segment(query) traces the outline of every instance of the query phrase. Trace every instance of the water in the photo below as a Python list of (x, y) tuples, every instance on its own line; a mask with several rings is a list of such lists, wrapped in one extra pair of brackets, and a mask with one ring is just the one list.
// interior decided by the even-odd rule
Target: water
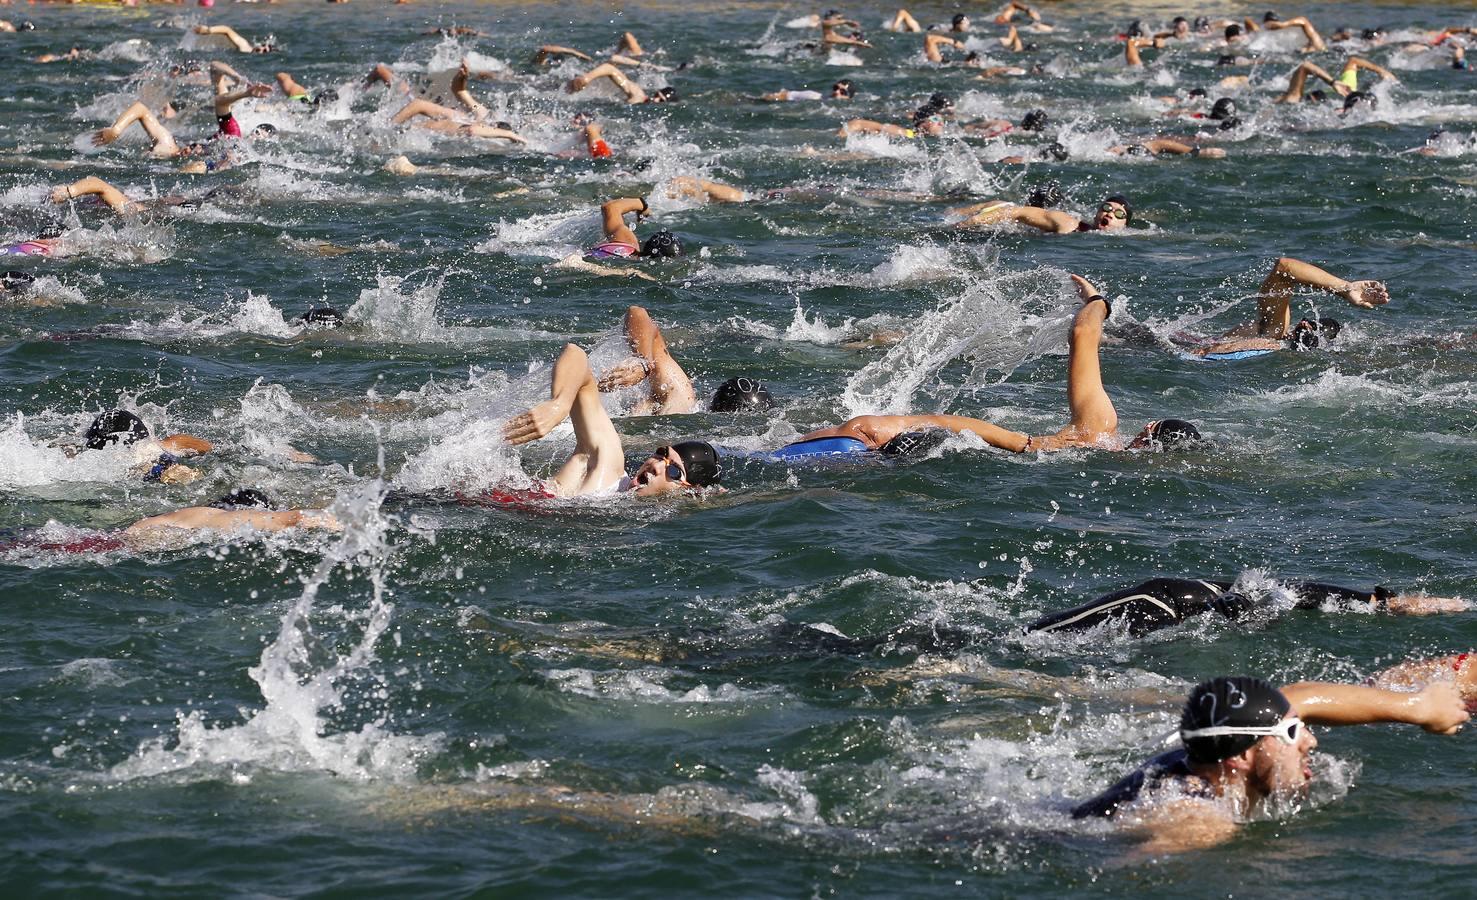
[[(144, 552), (6, 551), (1, 561), (0, 880), (14, 893), (552, 895), (1058, 895), (1065, 890), (1207, 896), (1290, 888), (1331, 896), (1396, 890), (1455, 895), (1471, 878), (1474, 778), (1465, 741), (1377, 727), (1324, 735), (1308, 808), (1250, 825), (1224, 848), (1161, 862), (1137, 858), (1130, 839), (1063, 814), (1154, 750), (1188, 685), (1213, 673), (1355, 681), (1400, 658), (1470, 647), (1471, 618), (1289, 612), (1234, 626), (1210, 620), (1135, 641), (1116, 634), (1022, 638), (1019, 623), (1156, 574), (1295, 578), (1473, 593), (1473, 345), (1442, 343), (1468, 332), (1477, 155), (1450, 138), (1437, 158), (1403, 154), (1439, 123), (1460, 138), (1477, 129), (1468, 76), (1390, 45), (1360, 50), (1401, 75), (1379, 109), (1351, 120), (1267, 102), (1299, 58), (1292, 37), (1267, 41), (1224, 161), (1115, 158), (1103, 150), (1126, 135), (1189, 134), (1150, 98), (1208, 82), (1207, 55), (1181, 53), (1127, 74), (1107, 36), (1133, 18), (1166, 23), (1177, 7), (1060, 3), (1044, 11), (1068, 30), (1038, 38), (1048, 77), (983, 83), (921, 62), (920, 38), (881, 32), (881, 7), (851, 8), (879, 49), (817, 58), (797, 50), (799, 6), (514, 4), (141, 9), (6, 7), (39, 30), (7, 37), (0, 121), (0, 238), (19, 241), (59, 213), (74, 256), (37, 264), (39, 304), (0, 306), (0, 524), (68, 540), (251, 484), (298, 506), (333, 505), (344, 533), (222, 536)], [(626, 305), (649, 306), (704, 397), (734, 374), (763, 377), (783, 400), (774, 417), (618, 418), (630, 454), (689, 435), (756, 450), (862, 411), (949, 410), (1039, 432), (1063, 422), (1067, 271), (1087, 274), (1116, 301), (1103, 368), (1126, 430), (1164, 414), (1194, 418), (1211, 442), (1195, 454), (1009, 457), (962, 438), (906, 465), (736, 466), (726, 494), (688, 502), (566, 502), (531, 510), (446, 503), (449, 491), (543, 475), (571, 443), (567, 432), (517, 453), (497, 442), (501, 420), (542, 396), (552, 356), (571, 338), (613, 364)], [(141, 157), (136, 140), (96, 153), (82, 139), (141, 92), (162, 91), (189, 24), (209, 19), (282, 42), (280, 56), (230, 60), (261, 81), (281, 68), (342, 98), (317, 117), (262, 100), (237, 107), (244, 127), (270, 120), (284, 137), (225, 174), (196, 177)], [(1224, 365), (1191, 362), (1167, 350), (1170, 333), (1236, 325), (1274, 257), (1286, 254), (1390, 285), (1389, 307), (1356, 311), (1327, 296), (1299, 300), (1348, 326), (1333, 348)], [(597, 237), (597, 202), (684, 174), (814, 193), (789, 201), (714, 207), (653, 196), (656, 219), (702, 251), (654, 271), (659, 282), (602, 279), (547, 267)], [(462, 57), (517, 77), (474, 82), (477, 95), (528, 134), (535, 152), (502, 152), (388, 126), (401, 100), (358, 86), (373, 61), (413, 74), (446, 70)], [(936, 89), (973, 117), (1048, 109), (1075, 159), (1021, 170), (991, 163), (1030, 140), (900, 142), (832, 136), (844, 116), (897, 119)], [(958, 235), (941, 226), (949, 206), (1024, 190), (1055, 177), (1079, 213), (1121, 190), (1147, 227), (1111, 236)], [(676, 72), (637, 77), (649, 89), (670, 82), (690, 100), (654, 110), (559, 91), (573, 66), (533, 74), (525, 59), (545, 41), (597, 51), (629, 27)], [(95, 412), (121, 403), (163, 430), (199, 434), (223, 447), (192, 485), (140, 486), (122, 454), (63, 455)], [(128, 221), (44, 203), (51, 186), (92, 173), (140, 197), (232, 187), (211, 203)], [(1322, 28), (1477, 24), (1470, 4), (1313, 4), (1298, 9)], [(612, 166), (548, 154), (573, 147), (573, 111), (597, 114), (620, 158)], [(853, 106), (747, 103), (763, 90), (824, 87), (844, 75), (860, 88)], [(344, 330), (302, 334), (290, 321), (322, 302), (346, 312)], [(209, 130), (201, 87), (179, 87), (179, 134)], [(819, 650), (821, 632), (898, 638), (862, 655)], [(962, 652), (921, 652), (932, 627), (977, 633)], [(97, 59), (40, 67), (23, 60), (77, 44)], [(851, 340), (881, 329), (908, 332), (896, 348), (853, 350)], [(452, 23), (478, 27), (487, 39), (419, 35)], [(425, 169), (409, 179), (380, 170), (402, 152)], [(923, 23), (948, 20), (952, 6), (912, 6)], [(948, 194), (929, 202), (874, 191)]]

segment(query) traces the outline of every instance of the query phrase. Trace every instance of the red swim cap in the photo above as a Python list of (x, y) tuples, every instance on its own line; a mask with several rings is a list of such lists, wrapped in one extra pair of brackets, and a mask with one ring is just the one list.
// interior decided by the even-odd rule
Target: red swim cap
[(597, 139), (590, 147), (590, 153), (593, 158), (607, 158), (611, 156), (612, 152), (610, 146), (602, 139)]

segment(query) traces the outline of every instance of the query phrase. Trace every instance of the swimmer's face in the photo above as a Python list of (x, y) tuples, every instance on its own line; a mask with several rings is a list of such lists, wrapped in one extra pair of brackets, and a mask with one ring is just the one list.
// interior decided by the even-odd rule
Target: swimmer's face
[(1107, 201), (1100, 205), (1095, 220), (1095, 225), (1100, 230), (1114, 230), (1127, 227), (1128, 221), (1128, 211), (1122, 204), (1111, 201)]
[(1252, 749), (1250, 782), (1265, 795), (1278, 796), (1296, 795), (1306, 792), (1312, 779), (1312, 773), (1309, 761), (1311, 753), (1317, 746), (1317, 740), (1305, 723), (1299, 727), (1296, 742), (1290, 745), (1277, 737), (1263, 737)]
[(1174, 36), (1182, 39), (1188, 37), (1190, 33), (1190, 27), (1188, 22), (1182, 21), (1175, 24)]
[(687, 481), (685, 467), (679, 455), (669, 447), (660, 447), (642, 465), (637, 471), (633, 479), (635, 486), (633, 490), (638, 496), (653, 496), (687, 489), (693, 487)]
[(953, 30), (957, 32), (965, 32), (970, 30), (971, 26), (970, 19), (966, 16), (961, 16), (953, 22)]
[(923, 134), (931, 136), (938, 136), (942, 134), (944, 130), (944, 123), (942, 118), (938, 116), (930, 116), (919, 123), (916, 130)]

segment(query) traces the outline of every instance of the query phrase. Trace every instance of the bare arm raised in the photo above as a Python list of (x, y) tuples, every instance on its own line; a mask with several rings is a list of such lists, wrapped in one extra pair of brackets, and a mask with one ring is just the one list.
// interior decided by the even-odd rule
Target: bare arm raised
[(544, 437), (566, 418), (571, 420), (575, 432), (576, 446), (572, 454), (551, 480), (558, 496), (569, 497), (606, 490), (617, 486), (624, 474), (623, 446), (619, 435), (601, 403), (597, 383), (584, 350), (573, 344), (567, 344), (555, 365), (552, 375), (550, 399), (509, 420), (504, 429), (504, 436), (511, 444), (520, 445)]

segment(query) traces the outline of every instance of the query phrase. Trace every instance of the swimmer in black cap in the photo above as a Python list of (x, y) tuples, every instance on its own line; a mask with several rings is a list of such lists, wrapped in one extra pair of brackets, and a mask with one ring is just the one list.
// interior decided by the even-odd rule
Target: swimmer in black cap
[[(1056, 451), (1073, 447), (1108, 449), (1154, 449), (1157, 422), (1152, 424), (1126, 446), (1119, 435), (1116, 410), (1102, 383), (1099, 354), (1103, 325), (1110, 312), (1108, 301), (1084, 278), (1073, 274), (1071, 278), (1083, 299), (1070, 333), (1067, 392), (1071, 422), (1053, 434), (1034, 436), (1012, 431), (986, 421), (962, 416), (942, 415), (889, 415), (856, 417), (838, 426), (812, 432), (799, 439), (803, 442), (827, 438), (850, 438), (861, 442), (867, 450), (879, 450), (901, 434), (939, 429), (975, 435), (994, 447), (1019, 453)], [(1168, 433), (1159, 433), (1157, 448), (1168, 448), (1200, 436), (1188, 422), (1186, 430), (1175, 435), (1186, 440), (1170, 440)]]
[(101, 450), (117, 445), (132, 447), (135, 467), (143, 476), (144, 480), (167, 483), (187, 483), (199, 477), (199, 473), (190, 467), (182, 464), (180, 460), (212, 452), (214, 448), (211, 443), (195, 436), (179, 433), (155, 440), (143, 421), (136, 415), (128, 411), (115, 409), (103, 413), (94, 418), (84, 436), (84, 449), (89, 450)]
[(714, 412), (737, 412), (753, 410), (766, 410), (774, 406), (772, 395), (766, 386), (757, 379), (740, 376), (729, 379), (719, 386), (712, 399), (710, 409)]
[(297, 318), (306, 327), (338, 328), (343, 324), (343, 317), (335, 308), (325, 307), (313, 307)]
[[(1082, 605), (1038, 618), (1026, 626), (1026, 631), (1082, 631), (1102, 625), (1126, 629), (1131, 636), (1139, 636), (1184, 622), (1193, 617), (1214, 613), (1229, 620), (1240, 620), (1259, 605), (1257, 600), (1228, 581), (1170, 578), (1155, 578), (1132, 587), (1106, 594)], [(1329, 606), (1363, 608), (1396, 614), (1417, 615), (1466, 611), (1470, 606), (1464, 600), (1395, 592), (1382, 586), (1364, 590), (1310, 582), (1292, 582), (1286, 586), (1296, 598), (1290, 609), (1318, 610)]]
[(969, 216), (955, 225), (959, 228), (973, 228), (1013, 221), (1050, 233), (1060, 234), (1091, 231), (1112, 231), (1127, 228), (1133, 220), (1133, 212), (1129, 201), (1121, 195), (1113, 195), (1106, 198), (1100, 205), (1094, 218), (1086, 221), (1068, 213), (1031, 206), (1019, 206), (1003, 201), (989, 201), (955, 212), (964, 212)]
[(1331, 319), (1305, 319), (1298, 323), (1299, 331), (1293, 327), (1290, 306), (1292, 297), (1301, 288), (1313, 288), (1337, 295), (1353, 306), (1371, 309), (1389, 302), (1389, 291), (1381, 281), (1346, 281), (1312, 264), (1290, 257), (1282, 257), (1275, 262), (1272, 270), (1261, 284), (1258, 299), (1258, 314), (1255, 321), (1227, 332), (1219, 341), (1192, 350), (1200, 356), (1261, 349), (1309, 348), (1318, 346), (1318, 337), (1331, 338), (1339, 332), (1338, 322)]
[(1185, 704), (1176, 736), (1183, 747), (1156, 756), (1101, 794), (1073, 808), (1073, 818), (1098, 817), (1131, 821), (1146, 839), (1145, 850), (1155, 853), (1176, 852), (1212, 846), (1231, 838), (1254, 807), (1264, 800), (1296, 797), (1306, 792), (1313, 776), (1308, 757), (1318, 744), (1308, 725), (1413, 724), (1435, 734), (1455, 734), (1469, 718), (1458, 690), (1449, 683), (1432, 683), (1416, 694), (1361, 686), (1305, 682), (1278, 688), (1253, 677), (1220, 677), (1196, 685)]
[[(1305, 44), (1301, 49), (1303, 53), (1320, 52), (1326, 49), (1325, 43), (1317, 30), (1306, 17), (1301, 15), (1285, 21), (1275, 18), (1264, 20), (1264, 27), (1274, 31), (1289, 28), (1298, 28), (1302, 30), (1305, 40)], [(1272, 12), (1268, 16), (1276, 16)]]
[(600, 400), (598, 383), (583, 349), (568, 343), (555, 365), (552, 374), (550, 399), (510, 419), (503, 429), (506, 441), (517, 446), (543, 438), (567, 418), (572, 422), (576, 447), (551, 480), (546, 481), (539, 496), (548, 498), (605, 495), (629, 491), (641, 497), (717, 485), (723, 471), (715, 448), (703, 441), (687, 441), (659, 448), (643, 461), (633, 476), (626, 476), (623, 444)]
[(624, 215), (635, 213), (638, 225), (649, 210), (649, 206), (644, 198), (621, 198), (608, 201), (601, 206), (602, 219), (605, 241), (590, 249), (585, 255), (593, 259), (628, 258), (639, 256), (658, 258), (673, 258), (683, 255), (683, 247), (679, 238), (669, 230), (658, 231), (643, 243), (638, 239), (634, 231), (625, 223)]
[(691, 413), (697, 411), (697, 400), (690, 378), (669, 351), (661, 331), (644, 307), (630, 306), (624, 318), (624, 331), (633, 356), (600, 376), (598, 383), (602, 392), (631, 387), (644, 382), (648, 385), (648, 394), (630, 411), (629, 415), (667, 415)]
[(27, 290), (35, 282), (35, 276), (27, 272), (19, 270), (9, 270), (0, 275), (0, 296), (18, 294)]
[(307, 528), (341, 530), (342, 526), (327, 509), (300, 509), (278, 510), (264, 492), (250, 488), (233, 491), (207, 506), (189, 507), (142, 519), (123, 529), (123, 537), (133, 543), (157, 543), (180, 531), (199, 531), (230, 532), (244, 530), (275, 532), (293, 528)]

